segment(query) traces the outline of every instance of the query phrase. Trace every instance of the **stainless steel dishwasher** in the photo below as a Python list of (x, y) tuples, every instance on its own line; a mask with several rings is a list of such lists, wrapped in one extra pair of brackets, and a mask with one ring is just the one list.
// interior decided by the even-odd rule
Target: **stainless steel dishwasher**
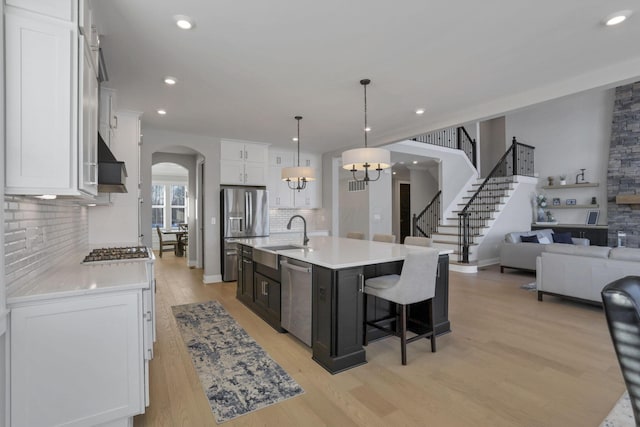
[(312, 265), (308, 263), (303, 262), (293, 259), (280, 256), (281, 276), (281, 326), (308, 346), (312, 344), (311, 324), (312, 308), (311, 300), (312, 296)]

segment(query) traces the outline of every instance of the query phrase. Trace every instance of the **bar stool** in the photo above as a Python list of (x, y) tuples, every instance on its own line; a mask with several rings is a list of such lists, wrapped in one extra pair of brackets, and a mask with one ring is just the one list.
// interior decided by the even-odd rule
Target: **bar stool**
[(432, 246), (432, 239), (426, 237), (408, 236), (406, 236), (404, 242), (405, 245), (415, 246), (430, 247)]
[[(420, 339), (429, 337), (431, 341), (431, 351), (436, 352), (436, 340), (434, 324), (433, 299), (435, 295), (436, 278), (439, 254), (439, 250), (434, 248), (426, 248), (407, 253), (400, 276), (396, 274), (375, 277), (365, 280), (364, 291), (364, 345), (368, 345), (367, 332), (367, 325), (372, 326), (400, 337), (401, 343), (401, 355), (402, 365), (406, 365), (406, 344)], [(395, 315), (367, 322), (367, 295), (372, 295), (397, 304), (400, 313), (399, 330), (393, 330), (379, 324), (395, 319)], [(427, 300), (428, 310), (431, 315), (429, 329), (425, 332), (407, 339), (407, 305), (419, 302)]]
[(348, 232), (346, 236), (347, 238), (363, 240), (364, 238), (364, 233), (360, 232)]
[(391, 234), (374, 234), (372, 238), (372, 241), (384, 242), (389, 243), (395, 243), (396, 236)]

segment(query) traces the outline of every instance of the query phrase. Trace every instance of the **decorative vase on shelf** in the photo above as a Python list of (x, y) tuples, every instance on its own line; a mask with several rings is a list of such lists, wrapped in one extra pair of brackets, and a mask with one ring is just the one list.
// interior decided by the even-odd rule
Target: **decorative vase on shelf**
[(546, 222), (546, 215), (544, 210), (542, 207), (538, 207), (537, 212), (537, 222)]
[(560, 185), (566, 185), (566, 180), (560, 180)]

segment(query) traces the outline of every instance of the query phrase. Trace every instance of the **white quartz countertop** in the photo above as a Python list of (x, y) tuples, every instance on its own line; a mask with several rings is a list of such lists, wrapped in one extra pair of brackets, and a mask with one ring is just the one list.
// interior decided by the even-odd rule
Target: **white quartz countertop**
[[(282, 235), (268, 237), (244, 239), (237, 239), (238, 243), (257, 248), (266, 249), (270, 246), (289, 244), (298, 245), (298, 249), (287, 249), (275, 251), (280, 255), (316, 265), (332, 269), (338, 269), (403, 260), (410, 251), (425, 251), (423, 247), (344, 238), (323, 236), (311, 237), (306, 249), (302, 247), (302, 239), (293, 239), (289, 236)], [(440, 254), (450, 254), (452, 250), (441, 250)]]
[(135, 260), (118, 262), (81, 264), (81, 256), (76, 262), (61, 266), (47, 274), (44, 278), (36, 279), (7, 296), (7, 305), (11, 307), (36, 301), (74, 296), (135, 289), (144, 289), (150, 286), (147, 268), (147, 264), (151, 260)]

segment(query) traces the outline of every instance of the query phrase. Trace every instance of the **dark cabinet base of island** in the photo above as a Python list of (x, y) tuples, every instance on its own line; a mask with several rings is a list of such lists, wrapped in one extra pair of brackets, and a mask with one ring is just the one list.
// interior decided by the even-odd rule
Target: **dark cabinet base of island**
[[(402, 261), (335, 270), (317, 266), (313, 267), (312, 324), (312, 345), (313, 359), (333, 374), (366, 363), (366, 355), (363, 346), (363, 299), (361, 289), (366, 278), (389, 274), (400, 274), (402, 267)], [(439, 260), (438, 275), (436, 283), (436, 295), (433, 303), (435, 330), (438, 335), (450, 332), (450, 323), (448, 317), (448, 282), (449, 260), (448, 255), (440, 255)], [(431, 325), (427, 302), (410, 305), (408, 315), (408, 329), (418, 334)], [(395, 314), (395, 304), (371, 296), (368, 301), (367, 313), (369, 320)], [(373, 340), (384, 336), (384, 332), (373, 329), (367, 330), (368, 338)]]

